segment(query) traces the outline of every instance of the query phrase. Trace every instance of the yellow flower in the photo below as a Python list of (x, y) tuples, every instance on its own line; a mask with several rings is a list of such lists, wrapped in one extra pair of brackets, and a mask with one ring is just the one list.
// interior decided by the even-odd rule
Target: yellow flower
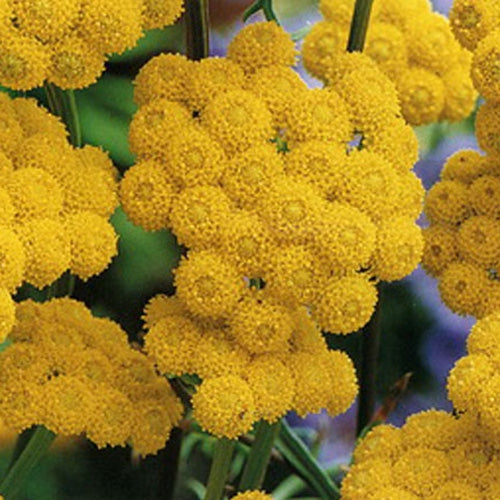
[(494, 155), (500, 153), (500, 103), (490, 101), (486, 101), (479, 109), (476, 118), (475, 126), (476, 128), (476, 137), (480, 147), (489, 154)]
[(211, 251), (190, 251), (187, 258), (181, 260), (179, 267), (175, 271), (175, 282), (178, 296), (186, 305), (191, 313), (208, 318), (218, 318), (228, 316), (239, 301), (244, 291), (244, 282), (234, 266), (225, 261), (220, 255)]
[(449, 264), (459, 259), (457, 240), (458, 231), (456, 227), (452, 225), (442, 224), (434, 224), (423, 230), (424, 244), (424, 248), (422, 258), (422, 265), (426, 272), (435, 277), (439, 277)]
[[(0, 187), (0, 225), (7, 228), (12, 226), (14, 221), (14, 217), (15, 211), (10, 197), (8, 193), (4, 188)], [(2, 175), (5, 180), (9, 174), (0, 170), (0, 175)]]
[(288, 308), (271, 302), (266, 296), (259, 293), (247, 296), (235, 306), (229, 321), (231, 333), (239, 344), (253, 354), (261, 354), (269, 352), (280, 352), (286, 350), (293, 328), (293, 321)]
[[(134, 81), (134, 101), (141, 107), (153, 101), (167, 99), (165, 100), (185, 102), (187, 99), (187, 89), (185, 84), (192, 69), (195, 63), (189, 60), (183, 54), (166, 54), (164, 53), (150, 59), (146, 64), (142, 66)], [(169, 2), (162, 2), (163, 5)]]
[(239, 64), (246, 72), (250, 73), (262, 67), (275, 66), (293, 66), (295, 63), (296, 51), (292, 40), (289, 34), (273, 21), (251, 24), (246, 26), (233, 38), (228, 47), (228, 58)]
[(441, 297), (445, 304), (456, 313), (464, 315), (468, 314), (472, 315), (476, 315), (479, 307), (486, 293), (486, 288), (488, 285), (488, 272), (485, 270), (473, 264), (462, 262), (451, 262), (442, 273), (438, 285)]
[(273, 500), (271, 496), (264, 493), (265, 492), (257, 491), (245, 491), (245, 492), (237, 494), (234, 498), (234, 500)]
[(345, 144), (351, 139), (351, 132), (350, 113), (343, 99), (334, 90), (320, 89), (312, 89), (304, 92), (292, 105), (288, 107), (285, 113), (286, 128), (285, 137), (291, 147), (298, 143), (307, 141), (316, 140)]
[(353, 455), (354, 463), (362, 462), (377, 458), (393, 462), (403, 450), (402, 433), (400, 429), (388, 424), (382, 424), (374, 427), (359, 441), (354, 450)]
[(57, 279), (68, 269), (70, 262), (70, 244), (69, 237), (62, 223), (56, 220), (45, 218), (34, 218), (23, 224), (17, 227), (16, 231), (24, 247), (26, 257), (25, 280), (38, 288), (42, 288), (50, 284)]
[(438, 76), (425, 69), (417, 67), (411, 67), (404, 71), (397, 82), (397, 87), (401, 101), (403, 115), (407, 121), (413, 125), (421, 125), (425, 123), (434, 122), (438, 120), (444, 107), (445, 97), (445, 89), (442, 79)]
[(463, 222), (459, 230), (457, 240), (460, 253), (466, 260), (472, 263), (485, 268), (496, 268), (500, 263), (500, 250), (497, 243), (500, 236), (500, 221), (486, 216), (474, 216)]
[(117, 254), (117, 236), (112, 225), (104, 218), (94, 213), (86, 211), (82, 211), (68, 216), (64, 219), (64, 226), (70, 240), (71, 256), (70, 270), (84, 281), (108, 268), (112, 258)]
[(220, 438), (234, 439), (250, 430), (255, 419), (255, 405), (251, 388), (242, 378), (235, 375), (206, 379), (198, 388), (196, 393), (192, 398), (193, 414), (203, 429)]
[(391, 464), (388, 460), (376, 457), (362, 462), (356, 463), (351, 467), (348, 473), (343, 480), (341, 486), (341, 494), (343, 499), (350, 500), (361, 500), (371, 498), (371, 493), (391, 486), (391, 477), (392, 475)]
[(421, 259), (424, 244), (420, 228), (416, 224), (412, 219), (405, 217), (397, 217), (384, 221), (380, 226), (377, 235), (377, 243), (374, 255), (374, 259), (372, 272), (380, 279), (384, 281), (394, 281), (399, 280), (408, 275), (416, 268)]
[(477, 178), (484, 173), (485, 167), (482, 154), (475, 150), (460, 150), (449, 157), (443, 167), (441, 174), (441, 179), (444, 180), (458, 181), (466, 184), (470, 184)]
[(429, 498), (431, 500), (459, 500), (463, 499), (472, 500), (481, 500), (484, 498), (482, 492), (478, 489), (468, 484), (464, 481), (455, 480), (451, 480), (446, 482), (435, 491)]
[(15, 305), (8, 290), (4, 287), (0, 287), (0, 341), (3, 342), (6, 338), (10, 332), (15, 323), (16, 319), (15, 314)]
[(201, 123), (213, 138), (218, 141), (229, 155), (242, 152), (252, 145), (261, 142), (265, 142), (273, 138), (272, 117), (270, 112), (264, 102), (248, 91), (236, 90), (217, 95), (209, 102), (201, 116)]
[(47, 79), (64, 89), (77, 89), (86, 87), (95, 82), (104, 70), (105, 57), (102, 52), (90, 43), (84, 35), (76, 36), (78, 35), (70, 34), (52, 44), (51, 59), (50, 65), (47, 71)]
[(149, 160), (138, 163), (127, 170), (120, 184), (120, 198), (123, 209), (131, 221), (149, 231), (156, 231), (170, 226), (170, 214), (175, 192), (175, 188), (168, 179), (160, 163)]
[(313, 315), (317, 320), (322, 329), (331, 333), (346, 334), (353, 332), (363, 327), (369, 320), (373, 313), (377, 299), (377, 290), (374, 284), (369, 281), (362, 275), (356, 274), (338, 278), (333, 278), (326, 284), (313, 308)]
[(498, 26), (499, 5), (489, 0), (454, 0), (450, 13), (450, 24), (455, 36), (463, 46), (470, 50), (474, 50), (479, 41), (483, 39), (487, 34)]
[(172, 228), (180, 243), (194, 249), (208, 249), (214, 246), (218, 241), (220, 228), (226, 221), (234, 209), (230, 199), (226, 195), (223, 189), (217, 186), (197, 186), (182, 190), (175, 199), (170, 216)]
[(143, 23), (146, 30), (158, 28), (173, 24), (180, 16), (184, 9), (183, 0), (168, 0), (160, 2), (153, 0), (143, 0), (145, 9)]
[(17, 235), (10, 229), (0, 225), (0, 287), (7, 288), (12, 294), (21, 285), (24, 277), (26, 258), (24, 247)]
[(484, 215), (494, 219), (500, 218), (500, 178), (489, 175), (483, 175), (475, 180), (471, 185), (469, 189), (469, 202), (472, 209), (479, 215)]
[(457, 224), (461, 222), (467, 218), (470, 213), (467, 186), (457, 180), (444, 180), (435, 184), (428, 192), (425, 201), (425, 213), (432, 223), (439, 222)]

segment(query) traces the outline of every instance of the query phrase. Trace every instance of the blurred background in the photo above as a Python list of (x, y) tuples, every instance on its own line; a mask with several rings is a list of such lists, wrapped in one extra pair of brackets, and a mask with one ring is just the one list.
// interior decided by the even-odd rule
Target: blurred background
[[(20, 500), (137, 500), (141, 499), (190, 500), (202, 496), (210, 461), (213, 439), (195, 431), (187, 433), (177, 429), (166, 448), (157, 455), (141, 461), (127, 449), (97, 450), (94, 445), (82, 439), (58, 439), (49, 456), (35, 472), (20, 496)], [(440, 301), (434, 280), (419, 269), (402, 282), (383, 286), (381, 315), (382, 337), (377, 384), (379, 403), (384, 400), (393, 386), (407, 374), (412, 373), (407, 389), (387, 421), (400, 426), (408, 415), (429, 408), (452, 409), (446, 397), (446, 376), (456, 360), (465, 354), (465, 340), (473, 319), (460, 317), (450, 312)], [(84, 283), (77, 282), (75, 297), (85, 302), (96, 315), (110, 317), (122, 325), (133, 341), (140, 334), (142, 309), (149, 298), (157, 293), (172, 293), (172, 271), (179, 259), (179, 249), (173, 236), (166, 232), (148, 233), (130, 223), (119, 208), (112, 218), (120, 237), (119, 255), (105, 273)], [(128, 125), (135, 110), (132, 80), (144, 63), (161, 52), (184, 52), (184, 24), (182, 19), (174, 27), (148, 32), (135, 49), (109, 60), (106, 72), (99, 82), (76, 93), (85, 143), (104, 147), (122, 173), (135, 162), (127, 144)], [(356, 404), (345, 414), (333, 420), (324, 414), (310, 416), (304, 421), (290, 414), (289, 422), (295, 427), (322, 463), (337, 475), (347, 463), (355, 441)], [(463, 148), (477, 148), (473, 132), (473, 117), (458, 124), (440, 124), (417, 128), (421, 149), (420, 160), (414, 169), (427, 189), (437, 180), (444, 161), (452, 153)], [(224, 56), (229, 39), (242, 27), (242, 15), (251, 0), (210, 0), (211, 54)], [(274, 1), (277, 15), (290, 33), (320, 20), (316, 0)], [(329, 339), (332, 347), (345, 349), (358, 365), (361, 348), (361, 335), (357, 333), (346, 337)], [(308, 497), (308, 492), (293, 477), (273, 492), (275, 500)], [(277, 460), (272, 463), (266, 483), (267, 490), (271, 491), (292, 472)], [(7, 467), (15, 437), (6, 428), (0, 435), (0, 471)], [(237, 475), (244, 461), (245, 446), (240, 446), (231, 474)], [(452, 0), (435, 0), (434, 9), (446, 15)], [(298, 67), (311, 86), (320, 85)], [(178, 468), (180, 475), (174, 493), (171, 488)], [(43, 102), (43, 93), (34, 91), (34, 95)]]

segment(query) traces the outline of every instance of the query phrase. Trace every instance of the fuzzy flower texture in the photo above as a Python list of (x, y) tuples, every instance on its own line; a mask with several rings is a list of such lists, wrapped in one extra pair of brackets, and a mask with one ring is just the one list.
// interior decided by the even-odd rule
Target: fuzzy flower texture
[(0, 356), (0, 416), (7, 426), (19, 432), (40, 423), (58, 435), (78, 435), (83, 433), (99, 447), (130, 444), (140, 455), (154, 453), (163, 448), (173, 426), (177, 425), (184, 409), (167, 381), (156, 373), (153, 365), (145, 356), (130, 348), (125, 332), (115, 323), (107, 319), (93, 317), (85, 305), (72, 299), (64, 298), (39, 304), (29, 300), (19, 303), (16, 310), (17, 322), (10, 336), (11, 344)]
[(73, 0), (0, 0), (0, 85), (19, 90), (28, 90), (42, 85), (46, 79), (64, 89), (85, 87), (96, 81), (104, 69), (104, 64), (108, 54), (120, 53), (135, 46), (138, 39), (143, 36), (143, 30), (162, 27), (172, 24), (183, 11), (183, 0)]
[(12, 100), (5, 93), (0, 93), (0, 231), (0, 340), (4, 339), (14, 324), (14, 305), (11, 296), (24, 281), (40, 289), (52, 283), (68, 270), (85, 280), (105, 269), (116, 252), (117, 235), (108, 220), (118, 204), (116, 172), (112, 163), (103, 151), (92, 146), (76, 149), (69, 145), (66, 131), (60, 120), (51, 115), (32, 100), (20, 98)]
[(450, 17), (455, 34), (463, 45), (474, 50), (472, 69), (473, 83), (487, 101), (479, 108), (476, 118), (476, 133), (478, 144), (486, 154), (470, 150), (459, 151), (448, 159), (441, 174), (441, 180), (432, 187), (426, 197), (425, 210), (430, 226), (424, 231), (425, 243), (423, 266), (432, 275), (438, 278), (442, 300), (454, 311), (460, 314), (468, 314), (479, 318), (500, 310), (500, 282), (498, 272), (500, 268), (500, 149), (500, 52), (498, 48), (500, 39), (500, 5), (496, 2), (487, 0), (475, 2), (458, 0), (454, 3)]
[[(432, 12), (430, 0), (374, 0), (369, 28), (364, 51), (395, 84), (405, 119), (412, 125), (422, 125), (440, 120), (461, 121), (473, 111), (477, 95), (473, 88), (470, 76), (471, 56), (467, 48), (461, 48), (453, 36), (448, 20), (438, 13)], [(335, 83), (338, 78), (338, 59), (343, 53), (347, 44), (351, 19), (354, 8), (355, 0), (320, 0), (320, 9), (325, 19), (316, 24), (304, 41), (302, 52), (305, 67), (314, 76), (329, 84)], [(485, 2), (467, 0), (471, 4)]]
[(120, 189), (121, 202), (130, 220), (148, 230), (171, 229), (188, 250), (175, 273), (176, 296), (153, 298), (146, 310), (146, 348), (162, 372), (170, 374), (196, 373), (204, 380), (193, 398), (195, 415), (203, 427), (218, 436), (236, 437), (261, 418), (273, 422), (292, 408), (302, 416), (326, 407), (333, 416), (347, 409), (357, 392), (352, 362), (344, 353), (328, 350), (320, 330), (344, 335), (363, 327), (372, 315), (377, 299), (376, 282), (397, 280), (409, 274), (419, 262), (424, 241), (414, 219), (420, 214), (423, 189), (411, 170), (418, 154), (417, 138), (401, 116), (395, 87), (368, 57), (359, 54), (345, 55), (344, 72), (333, 87), (310, 90), (293, 69), (296, 53), (291, 37), (273, 22), (248, 25), (230, 43), (227, 57), (192, 62), (180, 55), (164, 54), (148, 62), (136, 79), (135, 98), (139, 106), (130, 128), (130, 144), (139, 162), (125, 173)]

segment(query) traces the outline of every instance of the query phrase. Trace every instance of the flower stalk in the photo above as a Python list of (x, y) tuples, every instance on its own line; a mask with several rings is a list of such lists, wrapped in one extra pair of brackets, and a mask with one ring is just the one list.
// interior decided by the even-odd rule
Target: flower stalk
[(192, 60), (200, 60), (209, 56), (209, 23), (208, 0), (186, 0), (186, 45), (188, 58)]
[(371, 11), (373, 0), (356, 0), (354, 12), (351, 24), (350, 33), (347, 48), (348, 52), (362, 51), (364, 47)]
[(237, 441), (225, 438), (217, 439), (213, 458), (205, 495), (204, 500), (220, 500), (223, 498), (226, 482), (231, 465), (234, 449)]

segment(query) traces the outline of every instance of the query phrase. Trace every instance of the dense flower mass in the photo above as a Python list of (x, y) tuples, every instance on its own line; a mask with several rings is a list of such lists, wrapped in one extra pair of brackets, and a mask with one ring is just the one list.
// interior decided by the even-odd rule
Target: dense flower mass
[(376, 282), (398, 280), (410, 273), (418, 263), (424, 242), (414, 221), (420, 212), (423, 189), (411, 169), (419, 154), (415, 135), (401, 117), (395, 87), (366, 56), (348, 54), (339, 80), (329, 88), (310, 90), (292, 68), (297, 53), (289, 36), (273, 22), (248, 25), (230, 42), (227, 58), (211, 58), (195, 63), (180, 55), (160, 55), (142, 68), (136, 80), (135, 96), (139, 109), (131, 124), (130, 142), (139, 162), (125, 173), (120, 190), (121, 202), (131, 221), (149, 230), (170, 228), (188, 251), (175, 272), (176, 297), (155, 297), (146, 308), (146, 348), (164, 374), (196, 373), (204, 380), (193, 398), (194, 412), (203, 427), (217, 435), (234, 437), (246, 431), (259, 417), (272, 422), (293, 407), (301, 416), (325, 407), (334, 415), (347, 409), (357, 390), (351, 361), (343, 354), (327, 350), (319, 330), (345, 334), (358, 330), (371, 318), (377, 299)]
[(94, 317), (84, 304), (65, 297), (40, 304), (29, 300), (17, 304), (16, 316), (17, 322), (9, 337), (12, 343), (0, 356), (0, 369), (2, 382), (0, 386), (0, 416), (8, 426), (19, 432), (36, 424), (41, 424), (59, 435), (78, 435), (83, 433), (99, 447), (131, 445), (137, 453), (143, 455), (155, 453), (164, 446), (172, 428), (181, 418), (182, 406), (167, 381), (156, 373), (152, 363), (145, 356), (130, 348), (125, 332), (115, 323), (107, 319)]
[[(426, 0), (398, 1), (374, 0), (371, 21), (369, 27), (364, 51), (396, 85), (404, 118), (412, 125), (419, 125), (443, 120), (460, 121), (471, 113), (475, 104), (476, 96), (469, 74), (471, 62), (470, 52), (461, 48), (453, 36), (446, 17), (431, 11), (430, 3)], [(334, 84), (339, 76), (339, 64), (344, 56), (355, 0), (320, 0), (320, 9), (325, 19), (315, 25), (304, 41), (302, 54), (305, 66), (309, 72), (329, 85)]]
[[(116, 172), (112, 162), (102, 150), (90, 145), (78, 150), (69, 145), (66, 131), (61, 122), (30, 99), (11, 99), (3, 92), (0, 96), (0, 138), (0, 169), (2, 181), (0, 188), (0, 287), (3, 303), (8, 301), (7, 292), (14, 294), (23, 281), (42, 288), (52, 283), (68, 270), (85, 280), (103, 271), (117, 251), (115, 231), (108, 220), (118, 204)], [(2, 309), (2, 319), (0, 323), (0, 338), (5, 338), (13, 321), (13, 305)]]
[(465, 415), (458, 418), (441, 411), (431, 410), (410, 416), (402, 429), (387, 425), (380, 425), (371, 430), (360, 442), (354, 452), (354, 462), (342, 483), (342, 500), (411, 500), (424, 499), (428, 500), (473, 499), (493, 500), (498, 498), (498, 478), (500, 458), (500, 450), (493, 446), (488, 435), (482, 435), (477, 420), (469, 415)]
[(64, 88), (82, 88), (94, 82), (104, 70), (104, 64), (108, 54), (124, 52), (135, 45), (145, 29), (159, 28), (173, 23), (183, 11), (183, 0), (125, 0), (118, 3), (110, 0), (11, 0), (0, 4), (0, 85), (19, 90), (28, 90), (42, 85), (45, 80)]

